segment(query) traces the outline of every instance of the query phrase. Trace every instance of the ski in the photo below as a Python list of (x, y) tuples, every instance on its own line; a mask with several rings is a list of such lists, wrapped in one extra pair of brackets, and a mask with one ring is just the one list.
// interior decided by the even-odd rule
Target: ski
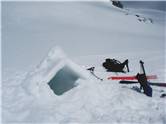
[[(129, 81), (123, 80), (118, 82), (121, 84), (131, 84), (140, 83), (137, 81)], [(150, 85), (155, 86), (166, 87), (166, 83), (160, 83), (148, 82)]]
[[(112, 77), (108, 77), (108, 80), (137, 80), (136, 76), (110, 76)], [(150, 75), (146, 76), (147, 78), (148, 79), (157, 79), (157, 75)]]

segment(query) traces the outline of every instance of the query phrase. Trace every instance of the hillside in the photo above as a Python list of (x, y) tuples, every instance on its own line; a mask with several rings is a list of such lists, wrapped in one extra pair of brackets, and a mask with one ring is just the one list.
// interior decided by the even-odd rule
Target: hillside
[[(113, 6), (108, 2), (27, 2), (26, 4), (23, 2), (3, 2), (2, 5), (2, 93), (2, 121), (5, 123), (15, 122), (13, 123), (24, 123), (28, 122), (35, 123), (107, 123), (141, 123), (162, 124), (166, 123), (166, 113), (164, 107), (166, 105), (165, 98), (160, 98), (162, 93), (166, 93), (166, 89), (162, 87), (157, 87), (153, 86), (153, 97), (147, 97), (145, 94), (134, 91), (133, 87), (139, 87), (139, 84), (127, 85), (120, 85), (117, 81), (107, 80), (108, 76), (127, 75), (134, 75), (140, 71), (139, 60), (145, 61), (146, 74), (156, 74), (158, 78), (155, 82), (165, 82), (165, 36), (164, 37), (165, 23), (164, 18), (165, 12), (156, 10), (146, 9), (127, 9), (122, 10)], [(74, 75), (81, 74), (77, 77), (86, 77), (87, 80), (83, 79), (76, 81), (76, 85), (66, 92), (57, 96), (47, 84), (51, 79), (52, 75), (55, 75), (65, 65), (70, 68), (70, 74)], [(108, 72), (101, 66), (106, 58), (115, 58), (122, 62), (126, 59), (129, 59), (130, 73), (125, 74)], [(103, 81), (95, 79), (86, 69), (95, 65), (95, 74), (102, 78)], [(63, 49), (67, 55), (65, 55), (56, 49), (57, 44)], [(69, 81), (65, 77), (60, 77), (60, 81), (64, 79), (64, 83)], [(60, 66), (56, 66), (60, 59)]]

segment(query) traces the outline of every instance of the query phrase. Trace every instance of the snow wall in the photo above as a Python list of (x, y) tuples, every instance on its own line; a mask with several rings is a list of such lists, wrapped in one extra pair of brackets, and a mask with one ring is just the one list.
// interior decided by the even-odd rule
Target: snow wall
[(83, 69), (75, 63), (69, 59), (67, 57), (61, 49), (60, 47), (53, 47), (48, 54), (44, 59), (34, 70), (34, 71), (29, 72), (22, 84), (22, 87), (26, 90), (28, 94), (32, 94), (35, 96), (41, 96), (44, 92), (44, 95), (51, 96), (53, 95), (53, 93), (57, 95), (61, 95), (69, 90), (73, 88), (77, 85), (77, 80), (91, 80), (92, 78), (89, 72)]

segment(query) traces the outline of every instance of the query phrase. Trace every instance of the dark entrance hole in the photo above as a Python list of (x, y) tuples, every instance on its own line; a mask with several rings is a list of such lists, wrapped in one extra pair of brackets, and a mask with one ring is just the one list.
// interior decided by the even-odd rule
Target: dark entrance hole
[(76, 82), (79, 78), (79, 77), (73, 70), (66, 66), (64, 67), (56, 73), (56, 74), (48, 83), (48, 84), (52, 90), (53, 90), (56, 95), (61, 95), (66, 92), (75, 87), (76, 86)]

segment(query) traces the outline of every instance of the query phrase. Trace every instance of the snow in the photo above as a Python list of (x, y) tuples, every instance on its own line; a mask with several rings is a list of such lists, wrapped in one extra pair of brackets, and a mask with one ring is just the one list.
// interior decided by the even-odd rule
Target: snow
[[(153, 16), (154, 24), (146, 22), (139, 22), (137, 17), (133, 14), (126, 15), (126, 13), (132, 13), (132, 10), (128, 12), (127, 9), (123, 11), (119, 9), (114, 7), (108, 2), (63, 2), (59, 3), (45, 2), (29, 2), (25, 5), (24, 2), (2, 2), (2, 30), (3, 34), (2, 41), (3, 39), (2, 46), (2, 55), (3, 59), (2, 61), (4, 69), (11, 68), (22, 70), (27, 70), (27, 66), (34, 66), (30, 68), (32, 68), (39, 63), (39, 62), (52, 47), (58, 45), (62, 47), (67, 54), (71, 57), (89, 55), (96, 55), (120, 52), (143, 51), (161, 51), (161, 54), (163, 54), (164, 46), (164, 20), (165, 12), (161, 11), (149, 10), (149, 12), (155, 13)], [(162, 24), (158, 23), (159, 18), (162, 22)], [(28, 54), (30, 49), (33, 54)], [(137, 12), (136, 14), (142, 14), (146, 17), (147, 16), (143, 14)]]
[(90, 74), (67, 58), (63, 51), (58, 47), (54, 47), (56, 48), (52, 48), (48, 54), (40, 64), (41, 65), (38, 65), (36, 69), (35, 69), (31, 72), (29, 72), (27, 76), (24, 81), (23, 80), (22, 86), (26, 91), (33, 95), (38, 97), (41, 95), (40, 90), (43, 90), (44, 87), (45, 93), (49, 93), (50, 91), (50, 87), (49, 89), (48, 84), (50, 85), (51, 89), (53, 89), (57, 94), (61, 94), (66, 91), (74, 87), (75, 83), (78, 79), (82, 79), (86, 80), (91, 78)]
[[(148, 97), (142, 93), (139, 93), (133, 89), (140, 84), (124, 85), (120, 85), (117, 81), (107, 80), (108, 76), (123, 75), (136, 75), (140, 70), (139, 61), (143, 59), (147, 75), (156, 74), (159, 79), (151, 81), (156, 82), (165, 82), (166, 73), (165, 72), (165, 36), (164, 32), (165, 28), (165, 12), (156, 10), (144, 9), (136, 9), (122, 10), (113, 6), (108, 2), (83, 2), (41, 3), (43, 2), (36, 3), (30, 2), (25, 4), (17, 2), (9, 3), (2, 2), (2, 7), (2, 89), (2, 122), (5, 123), (126, 123), (132, 124), (143, 123), (162, 124), (166, 123), (166, 112), (165, 108), (166, 104), (165, 98), (160, 98), (161, 94), (166, 92), (166, 88), (152, 86), (153, 90), (153, 97)], [(102, 65), (106, 58), (115, 58), (122, 62), (126, 59), (129, 59), (129, 64), (130, 72), (126, 74), (106, 72)], [(95, 74), (104, 79), (101, 81), (92, 76), (86, 69), (95, 65)], [(146, 18), (145, 22), (137, 20), (141, 18)], [(150, 17), (154, 22), (147, 21)], [(58, 87), (59, 93), (55, 92)], [(137, 18), (136, 14), (142, 16)], [(50, 86), (53, 82), (54, 86)], [(56, 46), (57, 45), (61, 46), (61, 48)]]

